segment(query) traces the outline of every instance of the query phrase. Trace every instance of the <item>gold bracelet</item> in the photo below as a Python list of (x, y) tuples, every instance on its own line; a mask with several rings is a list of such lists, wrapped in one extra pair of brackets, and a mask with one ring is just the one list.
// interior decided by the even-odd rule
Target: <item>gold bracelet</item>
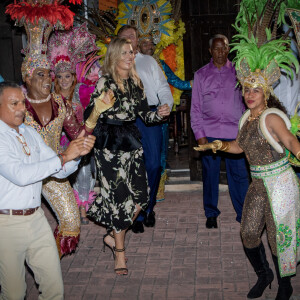
[(221, 151), (228, 152), (230, 148), (230, 142), (226, 141), (222, 141), (222, 145), (220, 149), (219, 150)]
[(228, 141), (214, 140), (212, 143), (217, 146), (215, 146), (215, 151), (218, 150), (218, 151), (222, 151), (226, 152), (228, 151), (230, 147), (230, 143)]
[(296, 157), (299, 161), (300, 159), (300, 151), (298, 151), (296, 155)]

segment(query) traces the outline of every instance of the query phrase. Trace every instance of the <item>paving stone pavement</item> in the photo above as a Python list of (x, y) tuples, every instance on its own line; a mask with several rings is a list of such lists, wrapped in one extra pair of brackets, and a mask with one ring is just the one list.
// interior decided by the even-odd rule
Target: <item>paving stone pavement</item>
[[(239, 234), (239, 225), (235, 220), (235, 214), (227, 191), (221, 191), (219, 199), (219, 207), (222, 212), (218, 219), (219, 229), (205, 229), (205, 219), (202, 203), (202, 192), (193, 191), (191, 192), (167, 192), (165, 201), (158, 203), (155, 208), (157, 221), (155, 228), (145, 228), (144, 234), (135, 234), (129, 231), (126, 237), (126, 254), (128, 261), (129, 275), (120, 277), (114, 274), (114, 265), (111, 252), (107, 249), (104, 253), (102, 247), (102, 237), (105, 232), (104, 228), (92, 223), (82, 226), (80, 242), (79, 246), (75, 253), (62, 259), (61, 264), (63, 274), (65, 290), (65, 299), (106, 300), (132, 300), (137, 299), (146, 300), (150, 299), (187, 300), (193, 299), (206, 300), (238, 300), (245, 299), (250, 287), (256, 282), (256, 275), (245, 256)], [(27, 290), (27, 300), (38, 299), (38, 291), (31, 273), (26, 272)], [(300, 300), (300, 266), (298, 266), (298, 277), (292, 278), (294, 293), (291, 299)], [(261, 299), (275, 299), (278, 284), (274, 281), (271, 290), (267, 288)], [(45, 205), (43, 206), (52, 228), (56, 227), (56, 221)], [(265, 234), (263, 238), (271, 268), (274, 269)]]

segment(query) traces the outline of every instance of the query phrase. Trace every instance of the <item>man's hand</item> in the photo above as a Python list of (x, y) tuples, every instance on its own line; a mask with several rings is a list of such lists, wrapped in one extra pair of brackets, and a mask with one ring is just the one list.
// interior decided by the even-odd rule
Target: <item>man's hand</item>
[(65, 163), (81, 156), (88, 154), (92, 149), (94, 145), (96, 138), (95, 136), (91, 135), (87, 136), (78, 138), (70, 142), (70, 143), (67, 149), (62, 153), (61, 153), (64, 159), (64, 163)]
[(170, 114), (170, 109), (168, 105), (166, 104), (163, 105), (158, 107), (158, 108), (157, 112), (160, 117), (168, 117)]

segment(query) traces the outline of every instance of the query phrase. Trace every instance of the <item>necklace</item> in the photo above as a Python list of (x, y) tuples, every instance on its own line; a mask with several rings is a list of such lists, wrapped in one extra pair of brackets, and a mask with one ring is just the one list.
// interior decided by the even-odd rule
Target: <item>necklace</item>
[(18, 135), (20, 136), (16, 136), (17, 140), (22, 144), (22, 149), (24, 153), (28, 156), (30, 156), (31, 152), (30, 154), (30, 150), (23, 135), (21, 134)]
[(34, 104), (37, 103), (37, 104), (42, 103), (48, 102), (51, 98), (51, 94), (49, 94), (47, 98), (38, 100), (33, 99), (29, 98), (27, 94), (26, 93), (26, 97), (29, 102)]
[(249, 122), (254, 120), (259, 119), (260, 115), (265, 111), (267, 107), (266, 107), (258, 113), (256, 117), (255, 115), (254, 117), (250, 115), (249, 116), (247, 120), (249, 121)]

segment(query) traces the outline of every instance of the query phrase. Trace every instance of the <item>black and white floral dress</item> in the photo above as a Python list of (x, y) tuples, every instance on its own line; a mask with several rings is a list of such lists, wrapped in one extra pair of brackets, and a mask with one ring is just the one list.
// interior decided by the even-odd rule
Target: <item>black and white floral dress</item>
[(162, 120), (156, 112), (150, 111), (143, 89), (138, 87), (131, 78), (124, 80), (125, 93), (124, 94), (110, 76), (104, 76), (99, 79), (89, 105), (85, 112), (85, 119), (87, 119), (93, 108), (95, 99), (100, 96), (103, 91), (112, 90), (116, 99), (113, 107), (101, 114), (93, 133), (96, 137), (96, 141), (94, 150), (100, 187), (100, 192), (96, 199), (87, 212), (88, 216), (97, 222), (105, 225), (109, 229), (113, 229), (119, 232), (129, 227), (132, 223), (132, 219), (135, 212), (135, 203), (144, 209), (147, 207), (149, 199), (149, 193), (145, 168), (143, 158), (143, 151), (138, 128), (135, 125), (135, 119), (139, 116), (147, 124), (156, 124)]

